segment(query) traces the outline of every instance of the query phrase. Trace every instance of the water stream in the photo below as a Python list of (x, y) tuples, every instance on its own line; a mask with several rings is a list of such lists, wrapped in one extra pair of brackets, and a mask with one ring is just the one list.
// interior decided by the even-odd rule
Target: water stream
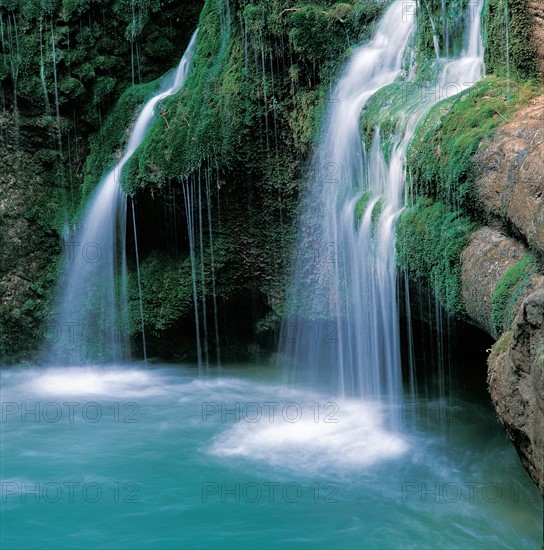
[[(405, 185), (405, 154), (417, 125), (436, 102), (461, 91), (483, 76), (483, 49), (480, 34), (480, 16), (483, 2), (479, 1), (466, 18), (465, 46), (457, 58), (438, 58), (440, 76), (431, 90), (407, 85), (397, 115), (398, 121), (390, 141), (390, 158), (385, 161), (381, 145), (381, 129), (377, 127), (369, 151), (362, 147), (359, 122), (361, 111), (375, 92), (394, 81), (402, 81), (401, 64), (414, 24), (404, 2), (395, 2), (384, 14), (371, 41), (354, 53), (340, 79), (336, 103), (330, 104), (303, 209), (297, 258), (290, 290), (290, 318), (282, 329), (283, 351), (292, 359), (287, 368), (290, 379), (308, 379), (310, 384), (324, 383), (337, 389), (339, 395), (369, 397), (395, 407), (402, 394), (395, 252), (395, 224), (404, 205)], [(367, 202), (359, 224), (355, 223), (357, 206), (364, 194)]]
[[(143, 140), (158, 102), (179, 90), (185, 81), (195, 46), (196, 32), (176, 70), (166, 78), (159, 92), (143, 106), (121, 159), (98, 185), (82, 215), (79, 228), (66, 244), (67, 259), (48, 364), (1, 369), (2, 548), (370, 548), (539, 548), (542, 535), (542, 501), (537, 489), (525, 472), (488, 399), (456, 386), (448, 396), (441, 390), (416, 399), (418, 381), (413, 370), (409, 381), (402, 381), (395, 256), (395, 223), (404, 205), (405, 153), (418, 123), (436, 101), (464, 89), (483, 75), (479, 1), (474, 17), (467, 16), (464, 48), (457, 58), (438, 58), (440, 94), (406, 93), (391, 140), (390, 156), (383, 157), (384, 130), (377, 127), (368, 151), (361, 144), (359, 116), (375, 91), (405, 77), (402, 67), (414, 28), (415, 4), (398, 1), (386, 10), (370, 43), (355, 50), (340, 79), (338, 93), (331, 102), (308, 183), (290, 295), (290, 316), (282, 328), (285, 365), (243, 364), (214, 368), (208, 356), (207, 334), (214, 333), (217, 365), (220, 361), (212, 222), (212, 171), (210, 167), (181, 183), (189, 242), (198, 365), (127, 364), (126, 315), (126, 197), (119, 184), (120, 171)], [(204, 287), (204, 236), (208, 232), (211, 278)], [(222, 14), (224, 37), (231, 31), (228, 2)], [(214, 327), (206, 315), (206, 291), (213, 299)], [(368, 200), (358, 224), (354, 213), (365, 192)], [(266, 60), (262, 52), (263, 86), (267, 87)], [(477, 369), (463, 364), (463, 375)]]
[(128, 308), (126, 265), (126, 196), (120, 185), (120, 175), (124, 166), (142, 142), (153, 119), (155, 106), (163, 99), (176, 93), (183, 85), (187, 76), (194, 50), (197, 33), (195, 32), (177, 68), (166, 77), (159, 91), (143, 107), (135, 123), (122, 157), (101, 181), (89, 199), (77, 229), (65, 243), (65, 263), (64, 274), (59, 292), (58, 315), (50, 325), (48, 338), (52, 343), (49, 355), (49, 363), (57, 365), (66, 365), (123, 361), (129, 358), (126, 315)]

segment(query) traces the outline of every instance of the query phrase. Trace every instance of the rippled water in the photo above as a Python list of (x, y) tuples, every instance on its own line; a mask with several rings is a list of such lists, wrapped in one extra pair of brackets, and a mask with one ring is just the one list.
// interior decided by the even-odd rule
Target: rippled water
[(395, 433), (386, 429), (388, 413), (376, 404), (281, 386), (273, 370), (259, 366), (240, 366), (200, 379), (194, 367), (182, 366), (130, 367), (108, 368), (14, 368), (1, 370), (2, 390), (2, 548), (504, 548), (539, 548), (542, 538), (542, 501), (488, 403), (466, 400), (402, 402), (402, 429)]

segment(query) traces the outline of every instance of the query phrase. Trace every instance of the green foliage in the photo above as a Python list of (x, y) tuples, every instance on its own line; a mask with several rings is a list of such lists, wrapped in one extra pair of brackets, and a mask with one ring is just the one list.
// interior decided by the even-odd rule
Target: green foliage
[(372, 196), (371, 192), (367, 190), (361, 196), (358, 200), (355, 209), (355, 216), (356, 224), (359, 225), (363, 217), (365, 211)]
[(397, 228), (397, 262), (400, 267), (408, 269), (410, 280), (423, 283), (432, 289), (448, 313), (456, 317), (461, 317), (465, 314), (460, 295), (460, 278), (461, 274), (460, 255), (474, 226), (467, 217), (439, 202), (433, 202), (428, 199), (420, 198), (413, 206), (405, 209), (400, 216)]
[(518, 84), (489, 75), (469, 89), (454, 97), (446, 99), (434, 106), (418, 128), (409, 148), (407, 159), (408, 169), (416, 196), (429, 196), (454, 208), (478, 217), (478, 209), (474, 192), (474, 165), (473, 158), (482, 140), (491, 137), (499, 124), (506, 122), (518, 108), (526, 104), (536, 91), (535, 87), (530, 84)]
[[(176, 257), (157, 252), (148, 256), (142, 263), (140, 267), (145, 327), (150, 334), (158, 335), (175, 321), (190, 312), (193, 301), (193, 296), (190, 259), (186, 258), (181, 261)], [(129, 279), (129, 298), (130, 302), (129, 315), (129, 329), (132, 334), (139, 334), (141, 327), (139, 296), (137, 280), (134, 276)]]
[[(330, 8), (327, 2), (284, 8), (283, 4), (274, 0), (264, 0), (257, 5), (235, 2), (231, 4), (231, 23), (225, 26), (224, 4), (219, 0), (208, 0), (201, 15), (197, 44), (192, 69), (185, 86), (177, 95), (164, 101), (165, 117), (156, 122), (139, 151), (127, 167), (126, 188), (133, 190), (149, 185), (160, 186), (169, 179), (186, 177), (200, 166), (203, 160), (212, 158), (224, 168), (242, 165), (247, 172), (259, 171), (264, 157), (280, 155), (286, 163), (299, 164), (315, 140), (318, 123), (331, 80), (349, 46), (358, 40), (365, 27), (380, 11), (380, 3), (370, 0), (357, 4), (335, 4)], [(277, 143), (282, 150), (271, 152)]]
[[(31, 0), (1, 0), (0, 9), (4, 51), (3, 77), (14, 84), (20, 102), (24, 102), (26, 110), (42, 114), (47, 108), (40, 74), (42, 70), (49, 103), (54, 107), (56, 94), (61, 106), (61, 116), (65, 115), (73, 118), (75, 110), (80, 122), (92, 130), (97, 128), (112, 102), (133, 78), (137, 82), (156, 78), (168, 68), (180, 54), (180, 44), (186, 42), (201, 5), (200, 0), (177, 2), (173, 0), (116, 0), (106, 3), (95, 0), (46, 0), (38, 2)], [(177, 25), (172, 25), (172, 17), (178, 20)], [(55, 77), (59, 87), (55, 91)]]
[(413, 83), (403, 82), (395, 82), (380, 89), (371, 97), (361, 113), (360, 124), (362, 138), (366, 151), (370, 149), (376, 128), (379, 128), (380, 136), (380, 147), (385, 161), (389, 162), (391, 157), (395, 134), (399, 126), (409, 116), (412, 105), (417, 107), (422, 88)]
[[(60, 275), (60, 236), (79, 210), (84, 166), (88, 151), (89, 136), (100, 128), (105, 116), (123, 91), (134, 81), (138, 82), (152, 80), (174, 65), (195, 26), (203, 0), (114, 0), (110, 2), (95, 0), (0, 0), (0, 29), (2, 37), (0, 68), (3, 103), (2, 132), (0, 138), (0, 168), (6, 182), (7, 213), (1, 221), (4, 238), (0, 270), (7, 293), (0, 311), (0, 354), (7, 360), (29, 359), (37, 354), (40, 348), (43, 324), (51, 310), (53, 293)], [(125, 116), (114, 115), (107, 129), (102, 132), (87, 165), (85, 195), (96, 185), (112, 158), (112, 154), (121, 144), (139, 101), (134, 100)], [(125, 32), (133, 23), (133, 8), (137, 34)]]
[(496, 287), (492, 297), (492, 319), (497, 337), (504, 331), (509, 329), (512, 323), (516, 309), (516, 305), (519, 298), (527, 288), (531, 281), (532, 276), (538, 272), (538, 262), (533, 254), (528, 254), (508, 269), (501, 278)]
[[(123, 188), (130, 193), (159, 195), (171, 186), (178, 190), (184, 179), (204, 181), (202, 167), (210, 168), (214, 202), (221, 201), (221, 214), (213, 213), (214, 251), (223, 258), (221, 267), (216, 266), (216, 286), (227, 308), (228, 300), (241, 299), (263, 300), (268, 308), (255, 314), (260, 332), (270, 331), (284, 310), (285, 279), (294, 240), (299, 194), (306, 176), (306, 163), (316, 141), (320, 123), (336, 74), (351, 46), (359, 41), (383, 6), (374, 0), (350, 4), (317, 1), (310, 5), (285, 4), (276, 0), (264, 0), (258, 3), (230, 2), (230, 25), (226, 24), (225, 4), (217, 0), (208, 0), (201, 15), (195, 53), (188, 78), (182, 91), (162, 103), (163, 116), (156, 119), (144, 142), (127, 166), (123, 176)], [(150, 272), (141, 278), (156, 276)]]
[(533, 22), (528, 7), (528, 0), (486, 0), (482, 20), (486, 70), (504, 78), (525, 79), (538, 79), (540, 76), (538, 72), (536, 52), (535, 46), (531, 39)]
[(84, 172), (84, 182), (82, 191), (83, 199), (82, 204), (100, 180), (120, 157), (133, 124), (142, 105), (155, 94), (160, 86), (162, 78), (148, 83), (129, 87), (122, 95), (103, 124), (99, 132), (89, 139), (90, 151), (85, 163)]

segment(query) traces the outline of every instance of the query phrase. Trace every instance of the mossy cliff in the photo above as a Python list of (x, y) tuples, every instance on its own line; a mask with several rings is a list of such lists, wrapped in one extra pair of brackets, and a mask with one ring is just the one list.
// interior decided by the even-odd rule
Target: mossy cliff
[[(138, 83), (154, 80), (175, 64), (196, 25), (203, 1), (146, 0), (101, 2), (90, 0), (51, 0), (40, 2), (29, 0), (0, 0), (0, 95), (2, 103), (0, 146), (0, 222), (2, 230), (0, 261), (0, 286), (2, 290), (0, 309), (0, 358), (3, 362), (34, 358), (40, 351), (44, 323), (49, 313), (51, 298), (56, 285), (61, 251), (61, 236), (77, 214), (80, 207), (85, 173), (90, 175), (88, 189), (95, 185), (106, 166), (99, 166), (88, 160), (89, 142), (107, 119), (111, 136), (121, 124), (124, 132), (134, 113), (133, 107), (127, 117), (106, 118), (124, 90), (138, 89)], [(135, 96), (132, 105), (136, 106), (142, 98)]]
[[(504, 30), (504, 3), (489, 0), (484, 7), (484, 41), (486, 45), (486, 78), (459, 96), (438, 102), (419, 125), (407, 153), (408, 205), (399, 220), (397, 242), (399, 269), (408, 272), (411, 286), (428, 288), (450, 315), (478, 326), (497, 340), (489, 357), (489, 388), (498, 413), (535, 482), (544, 490), (544, 473), (542, 465), (542, 434), (544, 430), (544, 385), (542, 355), (541, 295), (543, 290), (544, 166), (542, 127), (544, 120), (543, 74), (539, 73), (540, 45), (531, 39), (536, 34), (534, 23), (538, 18), (529, 16), (525, 2), (509, 2), (509, 56), (499, 47)], [(365, 130), (384, 114), (371, 103), (362, 123)], [(415, 302), (410, 311), (418, 316)]]
[[(384, 5), (377, 0), (348, 3), (322, 1), (294, 4), (277, 1), (247, 2), (144, 0), (99, 3), (91, 0), (35, 2), (20, 0), (0, 1), (2, 37), (0, 68), (5, 109), (2, 156), (7, 199), (2, 203), (3, 227), (10, 227), (2, 253), (2, 283), (6, 288), (1, 314), (3, 358), (6, 362), (34, 356), (55, 285), (63, 232), (77, 220), (81, 206), (104, 172), (118, 156), (140, 106), (159, 84), (154, 80), (176, 64), (197, 24), (200, 28), (193, 69), (184, 91), (159, 106), (161, 116), (125, 173), (124, 186), (134, 197), (142, 265), (142, 284), (145, 317), (151, 351), (168, 356), (186, 357), (194, 342), (192, 287), (184, 283), (190, 261), (182, 186), (187, 181), (204, 206), (196, 243), (199, 302), (210, 308), (213, 285), (222, 314), (225, 343), (252, 339), (256, 324), (266, 332), (280, 311), (299, 191), (331, 84), (352, 45), (362, 42)], [(131, 269), (131, 325), (138, 336), (139, 310), (133, 265)], [(18, 257), (19, 238), (25, 244), (23, 258)], [(207, 206), (212, 218), (211, 237), (207, 225)], [(133, 243), (129, 236), (129, 258), (134, 258)]]
[[(138, 231), (144, 241), (140, 245), (145, 320), (151, 352), (181, 359), (194, 340), (193, 286), (183, 285), (174, 293), (166, 292), (173, 279), (153, 276), (159, 263), (163, 272), (182, 274), (191, 266), (184, 188), (194, 195), (196, 285), (200, 327), (213, 340), (210, 322), (219, 303), (220, 346), (224, 353), (233, 347), (239, 357), (245, 342), (271, 338), (283, 310), (286, 273), (292, 254), (299, 196), (306, 175), (307, 162), (316, 141), (322, 115), (335, 80), (351, 48), (367, 36), (384, 3), (371, 0), (355, 3), (315, 2), (311, 4), (264, 1), (254, 4), (245, 1), (223, 2), (208, 0), (201, 14), (193, 66), (183, 90), (159, 105), (160, 115), (124, 172), (123, 187), (135, 197)], [(132, 286), (131, 324), (135, 338), (139, 338), (139, 310), (137, 288)], [(159, 294), (168, 313), (167, 319), (152, 312)], [(150, 218), (155, 226), (176, 227), (164, 232), (151, 229)], [(185, 335), (188, 345), (179, 347), (180, 333)], [(104, 141), (111, 138), (104, 131)]]

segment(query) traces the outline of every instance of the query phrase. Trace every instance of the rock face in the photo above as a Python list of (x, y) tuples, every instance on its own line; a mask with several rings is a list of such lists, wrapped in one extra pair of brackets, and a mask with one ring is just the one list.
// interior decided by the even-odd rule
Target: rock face
[(506, 229), (511, 229), (525, 240), (540, 253), (544, 253), (544, 95), (533, 99), (530, 104), (516, 113), (510, 121), (499, 128), (492, 139), (481, 144), (476, 159), (477, 174), (476, 183), (477, 196), (490, 220), (497, 219)]
[(544, 494), (544, 280), (540, 288), (524, 300), (522, 307), (510, 330), (495, 345), (489, 360), (488, 381), (490, 391), (495, 407), (507, 431), (514, 443), (525, 467)]
[(485, 226), (471, 235), (468, 246), (464, 249), (461, 255), (461, 291), (463, 304), (469, 317), (481, 328), (495, 337), (499, 336), (495, 331), (493, 320), (493, 294), (499, 282), (506, 272), (530, 251), (517, 240), (508, 237), (498, 231)]
[[(489, 227), (478, 230), (471, 236), (469, 244), (461, 255), (462, 269), (462, 296), (468, 314), (477, 324), (497, 338), (501, 334), (493, 317), (497, 287), (503, 280), (503, 289), (514, 282), (505, 282), (507, 271), (531, 251), (542, 259), (544, 251), (544, 95), (532, 100), (528, 106), (518, 111), (510, 121), (500, 126), (490, 140), (482, 142), (475, 158), (476, 178), (476, 193)], [(544, 494), (544, 279), (540, 262), (539, 266), (517, 294), (512, 291), (508, 299), (512, 311), (517, 312), (511, 325), (494, 346), (488, 361), (488, 377), (489, 389), (498, 414), (515, 445), (525, 467)], [(544, 9), (533, 1), (534, 17), (541, 17)], [(544, 63), (544, 40), (539, 48)], [(544, 26), (534, 32), (544, 34)]]
[(50, 180), (55, 166), (41, 156), (42, 148), (49, 144), (47, 131), (32, 125), (20, 124), (16, 134), (13, 116), (6, 110), (0, 117), (0, 123), (3, 129), (0, 146), (0, 286), (3, 295), (0, 304), (0, 364), (4, 363), (6, 356), (16, 360), (32, 360), (42, 342), (38, 332), (49, 309), (51, 295), (57, 275), (56, 269), (61, 248), (60, 238), (52, 226), (55, 216), (62, 213), (61, 202), (65, 192)]

